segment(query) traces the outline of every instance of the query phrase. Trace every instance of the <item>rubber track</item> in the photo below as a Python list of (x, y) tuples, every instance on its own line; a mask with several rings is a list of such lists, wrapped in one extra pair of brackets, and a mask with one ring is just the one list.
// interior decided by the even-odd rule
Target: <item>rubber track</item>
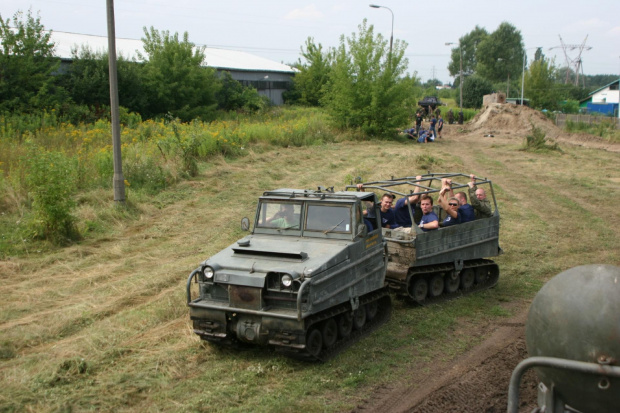
[[(448, 294), (444, 291), (440, 296), (436, 297), (427, 296), (423, 303), (414, 303), (418, 305), (426, 305), (440, 303), (477, 292), (492, 288), (497, 285), (499, 277), (499, 268), (493, 260), (485, 259), (468, 260), (464, 264), (462, 270), (470, 268), (473, 269), (480, 267), (488, 267), (495, 266), (497, 269), (497, 276), (486, 280), (486, 282), (479, 284), (475, 283), (472, 287), (467, 290), (463, 290), (459, 287), (457, 291)], [(454, 270), (454, 266), (451, 262), (445, 264), (441, 264), (422, 267), (413, 267), (409, 270), (412, 278), (422, 276), (428, 276), (440, 272), (448, 272)], [(397, 290), (400, 295), (404, 295), (412, 302), (414, 302), (407, 292), (407, 283), (396, 282), (389, 280), (390, 285), (397, 285), (400, 287), (389, 287)]]
[[(360, 298), (360, 306), (375, 301), (379, 301), (378, 313), (371, 321), (366, 323), (361, 330), (353, 330), (347, 338), (338, 340), (334, 345), (327, 349), (323, 348), (321, 352), (316, 357), (303, 350), (285, 347), (277, 347), (276, 351), (290, 357), (305, 361), (313, 361), (324, 362), (330, 360), (341, 352), (362, 339), (377, 329), (389, 320), (391, 313), (391, 300), (388, 288), (384, 288), (368, 294)], [(311, 329), (314, 325), (330, 318), (351, 310), (350, 305), (346, 304), (343, 306), (338, 306), (315, 315), (308, 317), (309, 326), (305, 333)]]
[[(392, 307), (389, 289), (384, 287), (360, 298), (360, 306), (378, 300), (379, 304), (377, 315), (372, 320), (364, 325), (362, 330), (353, 330), (349, 336), (345, 339), (340, 339), (332, 346), (328, 349), (324, 348), (316, 357), (301, 349), (283, 346), (270, 346), (279, 353), (289, 357), (305, 361), (323, 362), (332, 358), (347, 348), (371, 333), (389, 320)], [(339, 315), (351, 311), (351, 307), (349, 303), (345, 303), (311, 316), (306, 320), (309, 327), (305, 330), (306, 335), (311, 327), (325, 320)], [(231, 336), (220, 339), (208, 338), (201, 336), (201, 339), (215, 344), (222, 347), (226, 347), (235, 349), (252, 347), (254, 345), (245, 343)]]

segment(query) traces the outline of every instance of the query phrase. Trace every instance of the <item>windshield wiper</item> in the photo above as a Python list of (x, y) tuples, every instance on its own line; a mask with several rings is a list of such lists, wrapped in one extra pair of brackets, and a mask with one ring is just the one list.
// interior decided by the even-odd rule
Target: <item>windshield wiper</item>
[(332, 231), (338, 227), (342, 222), (344, 222), (345, 219), (342, 220), (338, 223), (329, 229), (328, 229), (322, 232), (325, 234), (326, 234)]
[(281, 230), (286, 230), (294, 228), (299, 229), (299, 224), (294, 224), (296, 225), (292, 225), (287, 227), (282, 228), (278, 228), (279, 232)]

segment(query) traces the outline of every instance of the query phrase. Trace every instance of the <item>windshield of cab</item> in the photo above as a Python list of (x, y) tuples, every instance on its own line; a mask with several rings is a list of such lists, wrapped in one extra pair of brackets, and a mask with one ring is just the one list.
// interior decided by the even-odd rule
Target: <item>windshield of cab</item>
[(350, 233), (352, 228), (351, 217), (351, 209), (349, 205), (344, 205), (332, 206), (317, 204), (309, 204), (307, 207), (307, 214), (305, 230), (308, 231), (319, 231), (327, 233), (329, 232)]
[(257, 226), (261, 228), (296, 229), (300, 229), (301, 213), (302, 204), (298, 203), (280, 202), (261, 202), (259, 212), (259, 217)]
[(301, 230), (309, 235), (313, 233), (330, 234), (349, 234), (353, 233), (352, 210), (351, 204), (344, 204), (305, 202), (293, 202), (273, 200), (268, 200), (259, 202), (257, 228), (284, 230), (289, 230), (297, 232)]

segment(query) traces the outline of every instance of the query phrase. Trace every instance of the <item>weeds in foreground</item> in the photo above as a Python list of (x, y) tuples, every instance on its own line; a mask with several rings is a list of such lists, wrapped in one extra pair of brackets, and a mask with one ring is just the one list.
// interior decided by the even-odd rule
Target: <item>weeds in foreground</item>
[(527, 135), (524, 144), (524, 146), (520, 149), (524, 151), (535, 152), (542, 152), (557, 151), (564, 153), (557, 143), (552, 144), (547, 141), (545, 132), (540, 128), (536, 126), (532, 123), (532, 129), (529, 135)]
[[(0, 206), (5, 213), (27, 218), (0, 221), (0, 253), (7, 246), (15, 245), (12, 235), (7, 239), (5, 234), (19, 234), (20, 242), (30, 239), (47, 239), (56, 245), (80, 238), (76, 228), (84, 226), (72, 217), (71, 210), (75, 207), (74, 196), (102, 189), (111, 189), (114, 171), (112, 146), (110, 140), (110, 123), (103, 119), (91, 124), (73, 125), (62, 121), (53, 111), (39, 118), (13, 116), (0, 118)], [(313, 146), (336, 141), (339, 134), (330, 124), (328, 116), (318, 110), (304, 109), (277, 109), (272, 113), (241, 117), (234, 121), (198, 122), (182, 123), (172, 117), (159, 121), (131, 122), (124, 127), (121, 134), (122, 168), (126, 186), (134, 195), (142, 193), (154, 195), (173, 184), (197, 176), (199, 162), (205, 162), (219, 156), (230, 158), (246, 156), (249, 147), (272, 146), (288, 147), (297, 146)], [(27, 220), (30, 224), (26, 230), (24, 224)]]

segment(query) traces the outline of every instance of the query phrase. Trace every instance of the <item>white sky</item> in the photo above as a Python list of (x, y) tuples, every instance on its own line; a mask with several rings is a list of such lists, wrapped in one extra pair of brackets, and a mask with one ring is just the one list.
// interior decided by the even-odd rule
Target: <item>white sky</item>
[[(561, 0), (469, 0), (445, 0), (440, 2), (404, 0), (372, 0), (368, 1), (334, 0), (295, 1), (271, 0), (256, 1), (244, 0), (211, 1), (207, 0), (115, 0), (116, 37), (139, 39), (143, 36), (143, 26), (189, 34), (189, 40), (196, 44), (241, 50), (287, 64), (298, 60), (300, 48), (310, 36), (325, 48), (338, 46), (341, 35), (349, 36), (358, 29), (364, 18), (389, 40), (392, 27), (392, 15), (389, 10), (369, 8), (370, 1), (390, 8), (394, 15), (394, 38), (406, 41), (410, 72), (416, 72), (423, 81), (435, 77), (446, 83), (451, 82), (447, 68), (450, 57), (450, 48), (445, 42), (455, 42), (478, 25), (492, 32), (505, 20), (521, 31), (530, 61), (536, 48), (541, 45), (546, 56), (555, 57), (558, 67), (566, 64), (559, 36), (568, 45), (581, 45), (587, 37), (586, 46), (592, 49), (582, 51), (583, 73), (588, 74), (620, 74), (620, 0), (594, 0), (578, 3)], [(40, 12), (41, 22), (49, 30), (107, 36), (106, 0), (4, 0), (0, 6), (0, 14), (5, 21), (18, 10)], [(568, 50), (569, 59), (577, 58), (578, 50)]]

